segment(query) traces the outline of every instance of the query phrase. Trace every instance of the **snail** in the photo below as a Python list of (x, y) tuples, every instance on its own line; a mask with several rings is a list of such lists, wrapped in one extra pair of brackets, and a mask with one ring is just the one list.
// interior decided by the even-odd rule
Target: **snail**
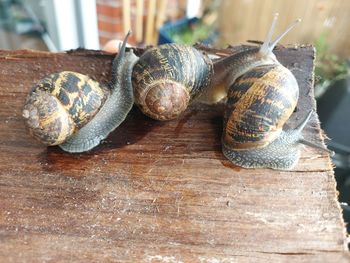
[(42, 143), (49, 146), (53, 145), (57, 145), (67, 152), (82, 152), (87, 151), (95, 147), (111, 132), (122, 123), (131, 109), (134, 101), (131, 80), (131, 73), (133, 65), (137, 60), (137, 56), (131, 51), (126, 52), (125, 48), (127, 40), (130, 34), (130, 31), (126, 36), (119, 52), (113, 60), (112, 71), (112, 77), (108, 85), (102, 85), (86, 76), (75, 72), (66, 71), (52, 74), (46, 77), (33, 87), (27, 97), (23, 110), (23, 116), (25, 119), (25, 123), (31, 135), (37, 139)]
[(156, 120), (171, 120), (177, 118), (181, 113), (185, 111), (189, 104), (205, 90), (210, 86), (213, 73), (213, 65), (208, 56), (193, 47), (179, 44), (166, 44), (151, 48), (144, 52), (135, 65), (132, 74), (132, 81), (134, 92), (135, 102), (143, 113)]
[(238, 52), (215, 63), (214, 68), (222, 72), (215, 77), (223, 83), (227, 90), (227, 97), (224, 118), (224, 127), (222, 137), (222, 147), (223, 153), (233, 164), (247, 168), (268, 168), (286, 170), (292, 169), (298, 161), (300, 156), (300, 145), (302, 144), (326, 150), (324, 147), (305, 140), (302, 135), (302, 131), (312, 115), (312, 110), (296, 129), (288, 130), (283, 130), (283, 126), (292, 114), (297, 104), (299, 93), (299, 89), (297, 81), (293, 74), (278, 61), (272, 51), (276, 45), (301, 19), (296, 21), (271, 43), (272, 36), (278, 16), (276, 13), (266, 39), (260, 48), (255, 48)]

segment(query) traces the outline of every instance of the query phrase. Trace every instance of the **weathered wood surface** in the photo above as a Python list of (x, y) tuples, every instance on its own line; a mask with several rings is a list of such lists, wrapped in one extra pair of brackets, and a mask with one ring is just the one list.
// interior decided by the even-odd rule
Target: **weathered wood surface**
[[(299, 165), (291, 172), (262, 169), (246, 170), (234, 166), (223, 157), (220, 147), (220, 139), (222, 127), (222, 106), (211, 107), (195, 104), (178, 120), (164, 123), (152, 120), (142, 115), (135, 107), (125, 122), (100, 146), (88, 153), (72, 155), (64, 152), (57, 147), (45, 148), (30, 137), (24, 128), (21, 112), (25, 97), (31, 86), (47, 74), (64, 70), (72, 70), (87, 74), (100, 81), (106, 82), (110, 76), (111, 56), (98, 52), (75, 52), (68, 54), (55, 54), (24, 51), (0, 51), (0, 262), (92, 261), (169, 262), (235, 262), (240, 261), (336, 262), (349, 260), (348, 254), (341, 253), (346, 250), (346, 236), (337, 197), (333, 172), (328, 154), (305, 147)], [(294, 49), (283, 49), (276, 52), (281, 62), (291, 69), (300, 83), (301, 95), (297, 110), (290, 123), (292, 127), (303, 118), (309, 109), (316, 108), (312, 90), (313, 78), (312, 74), (314, 51), (309, 47)], [(316, 113), (305, 129), (305, 136), (315, 141), (322, 140)]]

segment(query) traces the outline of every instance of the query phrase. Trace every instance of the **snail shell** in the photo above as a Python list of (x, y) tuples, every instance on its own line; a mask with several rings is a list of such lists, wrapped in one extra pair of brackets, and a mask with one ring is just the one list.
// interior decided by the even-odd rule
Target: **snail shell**
[(96, 112), (100, 109), (109, 94), (106, 88), (101, 87), (99, 83), (86, 76), (75, 72), (65, 71), (58, 73), (52, 74), (46, 77), (33, 87), (27, 98), (23, 111), (23, 115), (26, 120), (26, 124), (29, 129), (31, 134), (45, 145), (57, 145), (62, 144), (65, 140), (82, 127), (95, 116)]
[(213, 66), (211, 60), (205, 55), (196, 49), (190, 46), (175, 44), (165, 44), (148, 50), (140, 57), (133, 70), (132, 77), (132, 81), (134, 89), (135, 101), (143, 113), (157, 120), (169, 120), (177, 118), (181, 113), (185, 111), (191, 101), (197, 97), (201, 92), (210, 86), (213, 72)]
[(238, 78), (229, 89), (224, 120), (224, 135), (223, 139), (227, 145), (235, 149), (263, 148), (279, 136), (286, 121), (289, 119), (295, 108), (298, 100), (299, 90), (297, 82), (293, 74), (286, 68), (279, 64), (275, 64), (256, 67)]
[(104, 86), (84, 75), (74, 72), (66, 71), (49, 75), (33, 87), (26, 100), (23, 111), (23, 115), (26, 125), (33, 136), (45, 145), (58, 145), (64, 150), (70, 152), (81, 152), (89, 150), (95, 147), (111, 132), (122, 123), (131, 109), (134, 101), (131, 80), (131, 74), (133, 66), (138, 58), (134, 55), (132, 51), (126, 52), (125, 47), (127, 39), (130, 34), (128, 32), (118, 54), (113, 60), (112, 69), (112, 77), (108, 85)]

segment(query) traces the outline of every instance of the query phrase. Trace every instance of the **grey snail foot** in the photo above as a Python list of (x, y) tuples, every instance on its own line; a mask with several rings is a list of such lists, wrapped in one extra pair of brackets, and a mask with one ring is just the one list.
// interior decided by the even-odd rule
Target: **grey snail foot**
[(289, 170), (293, 169), (298, 162), (300, 157), (300, 144), (298, 141), (302, 138), (299, 131), (294, 130), (289, 132), (282, 131), (279, 137), (266, 146), (261, 148), (242, 150), (230, 149), (223, 141), (222, 146), (222, 151), (226, 158), (230, 160), (234, 164), (246, 168), (269, 168), (279, 170)]
[(299, 151), (282, 156), (266, 156), (264, 152), (258, 149), (249, 151), (245, 150), (236, 151), (230, 149), (223, 144), (222, 149), (224, 156), (234, 164), (241, 167), (246, 168), (269, 168), (279, 170), (290, 170), (295, 167), (298, 162), (300, 154)]

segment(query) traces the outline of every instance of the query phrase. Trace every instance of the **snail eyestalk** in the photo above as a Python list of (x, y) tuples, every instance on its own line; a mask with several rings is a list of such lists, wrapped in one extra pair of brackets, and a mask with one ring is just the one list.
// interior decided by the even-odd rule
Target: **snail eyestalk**
[(294, 23), (293, 23), (282, 33), (272, 42), (274, 43), (271, 43), (269, 49), (270, 47), (270, 51), (274, 50), (273, 49), (282, 38), (292, 29), (300, 22), (301, 22), (301, 19), (300, 18), (296, 20), (295, 19)]
[(281, 39), (292, 29), (302, 20), (300, 19), (295, 20), (283, 33), (282, 33), (272, 42), (271, 43), (273, 33), (278, 19), (278, 13), (276, 13), (273, 20), (272, 24), (264, 42), (260, 49), (260, 52), (264, 54), (268, 54), (271, 53), (274, 48)]
[(131, 30), (129, 30), (124, 39), (121, 45), (120, 43), (119, 46), (118, 53), (113, 60), (112, 67), (112, 78), (110, 82), (110, 86), (112, 87), (115, 86), (118, 80), (117, 77), (119, 76), (117, 71), (120, 67), (119, 64), (122, 64), (123, 60), (124, 60), (126, 47), (127, 41), (129, 37), (132, 33)]
[(119, 47), (118, 52), (119, 52), (115, 59), (116, 61), (118, 57), (123, 57), (124, 55), (127, 42), (127, 41), (129, 37), (132, 33), (132, 32), (133, 31), (129, 30), (124, 39), (121, 45), (119, 45)]
[(263, 44), (260, 49), (260, 52), (267, 54), (273, 50), (271, 49), (270, 48), (270, 44), (272, 37), (278, 18), (279, 14), (277, 13), (275, 13), (272, 23), (267, 35)]

